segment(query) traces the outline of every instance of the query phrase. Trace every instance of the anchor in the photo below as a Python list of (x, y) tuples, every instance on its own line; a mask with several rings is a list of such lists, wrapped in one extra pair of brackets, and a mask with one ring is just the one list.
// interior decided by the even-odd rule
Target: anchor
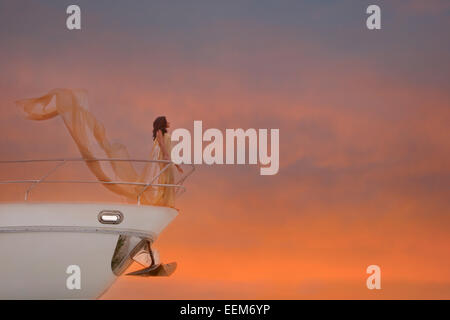
[(150, 241), (146, 241), (147, 245), (142, 246), (140, 250), (134, 255), (132, 259), (138, 263), (145, 267), (145, 268), (126, 274), (128, 275), (145, 277), (154, 276), (169, 276), (176, 270), (177, 264), (176, 262), (167, 263), (167, 264), (160, 263), (159, 259), (159, 255), (158, 251), (152, 249)]

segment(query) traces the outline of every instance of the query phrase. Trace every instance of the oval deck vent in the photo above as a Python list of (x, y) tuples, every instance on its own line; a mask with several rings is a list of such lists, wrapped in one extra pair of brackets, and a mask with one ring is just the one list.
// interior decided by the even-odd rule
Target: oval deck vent
[(98, 221), (101, 223), (106, 224), (118, 224), (122, 222), (124, 217), (122, 213), (120, 211), (114, 210), (103, 210), (99, 213), (98, 217)]

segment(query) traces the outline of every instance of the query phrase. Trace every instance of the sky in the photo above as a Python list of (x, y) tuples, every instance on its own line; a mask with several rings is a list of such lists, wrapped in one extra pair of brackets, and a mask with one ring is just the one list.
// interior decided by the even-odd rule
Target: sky
[[(202, 120), (205, 128), (276, 128), (280, 130), (280, 171), (274, 176), (261, 176), (257, 165), (198, 165), (195, 173), (186, 183), (187, 191), (177, 202), (180, 214), (155, 243), (163, 261), (178, 261), (178, 270), (169, 278), (146, 279), (121, 276), (102, 298), (113, 299), (450, 299), (450, 131), (450, 39), (450, 4), (447, 0), (375, 1), (77, 1), (82, 13), (82, 30), (67, 31), (65, 9), (74, 1), (0, 1), (0, 159), (79, 157), (79, 153), (60, 118), (37, 123), (25, 119), (13, 103), (18, 99), (41, 96), (54, 88), (80, 88), (88, 90), (90, 111), (103, 123), (111, 140), (123, 142), (135, 158), (147, 158), (151, 149), (152, 122), (156, 116), (166, 115), (173, 128), (193, 129), (193, 120)], [(380, 5), (382, 30), (366, 29), (366, 7), (371, 4)], [(366, 289), (367, 267), (374, 264), (381, 267), (381, 290)], [(57, 195), (62, 198), (90, 199), (84, 189), (60, 189)], [(1, 201), (19, 200), (24, 194), (2, 187)], [(50, 186), (33, 192), (37, 200), (55, 196)], [(26, 169), (0, 169), (1, 176), (32, 173)], [(65, 174), (81, 175), (82, 166)], [(107, 192), (95, 194), (110, 198)]]

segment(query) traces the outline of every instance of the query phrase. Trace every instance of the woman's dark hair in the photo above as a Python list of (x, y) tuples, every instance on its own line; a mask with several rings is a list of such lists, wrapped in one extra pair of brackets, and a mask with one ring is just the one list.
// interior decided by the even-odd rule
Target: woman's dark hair
[(159, 131), (160, 129), (163, 135), (167, 132), (167, 121), (165, 116), (160, 116), (155, 119), (153, 123), (153, 140), (155, 140), (158, 129)]

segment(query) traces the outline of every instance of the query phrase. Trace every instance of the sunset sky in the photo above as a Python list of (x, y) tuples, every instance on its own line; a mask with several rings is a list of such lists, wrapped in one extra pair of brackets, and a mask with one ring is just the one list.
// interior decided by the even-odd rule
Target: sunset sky
[[(108, 299), (367, 299), (450, 299), (450, 37), (450, 0), (375, 1), (302, 1), (298, 0), (204, 1), (10, 1), (0, 0), (0, 160), (81, 156), (60, 118), (36, 123), (25, 119), (13, 101), (43, 95), (54, 88), (86, 88), (91, 112), (103, 123), (110, 138), (125, 144), (133, 158), (148, 158), (152, 143), (152, 123), (155, 117), (166, 114), (173, 128), (193, 129), (193, 120), (203, 120), (203, 128), (276, 128), (280, 130), (280, 170), (276, 176), (260, 176), (258, 165), (201, 165), (186, 183), (187, 191), (177, 202), (180, 214), (155, 243), (164, 262), (178, 261), (178, 269), (170, 278), (119, 278), (103, 298)], [(69, 31), (66, 27), (66, 6), (77, 3), (82, 9), (82, 31)], [(382, 30), (371, 31), (366, 28), (367, 5), (378, 4), (382, 11)], [(373, 264), (381, 267), (381, 290), (366, 289), (366, 267)], [(23, 195), (1, 186), (1, 201), (19, 201)], [(83, 189), (77, 186), (63, 197), (83, 199)], [(43, 188), (36, 196), (50, 197), (51, 188)], [(0, 168), (2, 178), (11, 171)]]

